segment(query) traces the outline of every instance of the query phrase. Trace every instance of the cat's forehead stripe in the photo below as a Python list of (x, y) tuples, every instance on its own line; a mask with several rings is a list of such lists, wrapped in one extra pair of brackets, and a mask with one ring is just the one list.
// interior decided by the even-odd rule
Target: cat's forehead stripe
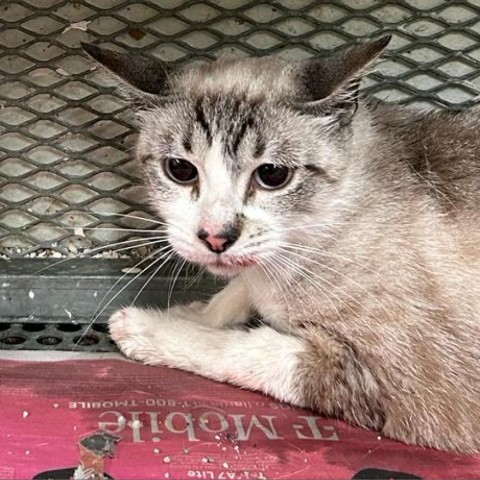
[(222, 144), (224, 157), (234, 161), (228, 162), (231, 171), (237, 171), (240, 166), (237, 161), (240, 146), (249, 132), (254, 132), (254, 142), (252, 148), (253, 155), (258, 158), (265, 149), (265, 141), (261, 136), (257, 127), (258, 119), (256, 113), (258, 103), (226, 95), (227, 96), (205, 97), (196, 101), (195, 108), (194, 122), (206, 137), (208, 144), (212, 146), (212, 139), (218, 137)]
[(211, 145), (212, 143), (212, 133), (210, 124), (206, 118), (202, 98), (196, 102), (195, 109), (195, 119), (197, 123), (201, 128), (205, 134), (208, 144)]

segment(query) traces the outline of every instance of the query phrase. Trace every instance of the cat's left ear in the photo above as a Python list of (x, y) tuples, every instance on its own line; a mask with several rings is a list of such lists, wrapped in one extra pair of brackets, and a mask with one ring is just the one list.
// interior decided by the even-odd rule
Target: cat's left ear
[(296, 104), (301, 110), (320, 115), (332, 115), (341, 123), (347, 123), (356, 111), (358, 102), (359, 86), (363, 76), (370, 65), (382, 52), (391, 40), (390, 34), (374, 41), (354, 46), (324, 58), (303, 61), (299, 66), (299, 89), (300, 101)]
[(123, 96), (132, 101), (136, 105), (141, 107), (155, 102), (160, 96), (168, 94), (169, 81), (168, 80), (171, 73), (171, 68), (164, 63), (142, 55), (134, 55), (121, 53), (117, 52), (91, 44), (82, 43), (82, 46), (86, 53), (96, 61), (108, 69), (108, 71), (114, 75), (118, 82), (118, 89)]

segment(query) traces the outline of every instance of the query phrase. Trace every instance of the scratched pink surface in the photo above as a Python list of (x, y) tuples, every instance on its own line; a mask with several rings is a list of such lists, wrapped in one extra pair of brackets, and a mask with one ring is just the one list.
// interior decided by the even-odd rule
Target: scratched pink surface
[(115, 360), (88, 360), (53, 362), (19, 362), (1, 360), (0, 365), (0, 479), (29, 479), (43, 471), (75, 467), (78, 463), (77, 442), (85, 436), (101, 429), (121, 437), (115, 457), (106, 461), (107, 473), (116, 479), (257, 479), (350, 479), (360, 470), (373, 467), (407, 472), (428, 479), (453, 478), (473, 479), (480, 478), (480, 456), (468, 457), (411, 447), (382, 438), (378, 440), (378, 434), (355, 429), (341, 422), (317, 417), (313, 413), (280, 405), (262, 395), (215, 383), (187, 373)]

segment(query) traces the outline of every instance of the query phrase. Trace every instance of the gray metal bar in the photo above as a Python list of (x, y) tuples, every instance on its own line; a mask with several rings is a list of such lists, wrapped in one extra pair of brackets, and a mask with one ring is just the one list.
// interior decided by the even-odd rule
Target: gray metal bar
[[(133, 265), (132, 260), (81, 259), (61, 262), (50, 260), (17, 259), (0, 263), (0, 279), (1, 295), (0, 322), (57, 323), (89, 323), (107, 302), (111, 302), (98, 318), (97, 323), (103, 323), (114, 310), (131, 303), (140, 289), (150, 276), (148, 272), (127, 285), (137, 274), (124, 274), (126, 270)], [(200, 299), (206, 299), (221, 286), (210, 277), (204, 276), (198, 281), (192, 282), (192, 276), (183, 271), (179, 276), (171, 293), (171, 304), (187, 302)], [(166, 308), (172, 279), (172, 269), (170, 265), (162, 274), (154, 277), (143, 290), (134, 305)]]

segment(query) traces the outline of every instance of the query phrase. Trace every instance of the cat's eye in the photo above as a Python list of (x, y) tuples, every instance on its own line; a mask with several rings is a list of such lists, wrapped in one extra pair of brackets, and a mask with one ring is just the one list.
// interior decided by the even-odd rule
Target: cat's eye
[(197, 180), (198, 176), (198, 172), (196, 167), (193, 164), (186, 160), (178, 158), (167, 158), (165, 161), (165, 171), (168, 177), (175, 182), (181, 184), (190, 184)]
[(294, 170), (282, 165), (277, 165), (270, 163), (260, 165), (254, 172), (253, 178), (260, 187), (270, 190), (281, 188), (287, 184), (291, 178)]

